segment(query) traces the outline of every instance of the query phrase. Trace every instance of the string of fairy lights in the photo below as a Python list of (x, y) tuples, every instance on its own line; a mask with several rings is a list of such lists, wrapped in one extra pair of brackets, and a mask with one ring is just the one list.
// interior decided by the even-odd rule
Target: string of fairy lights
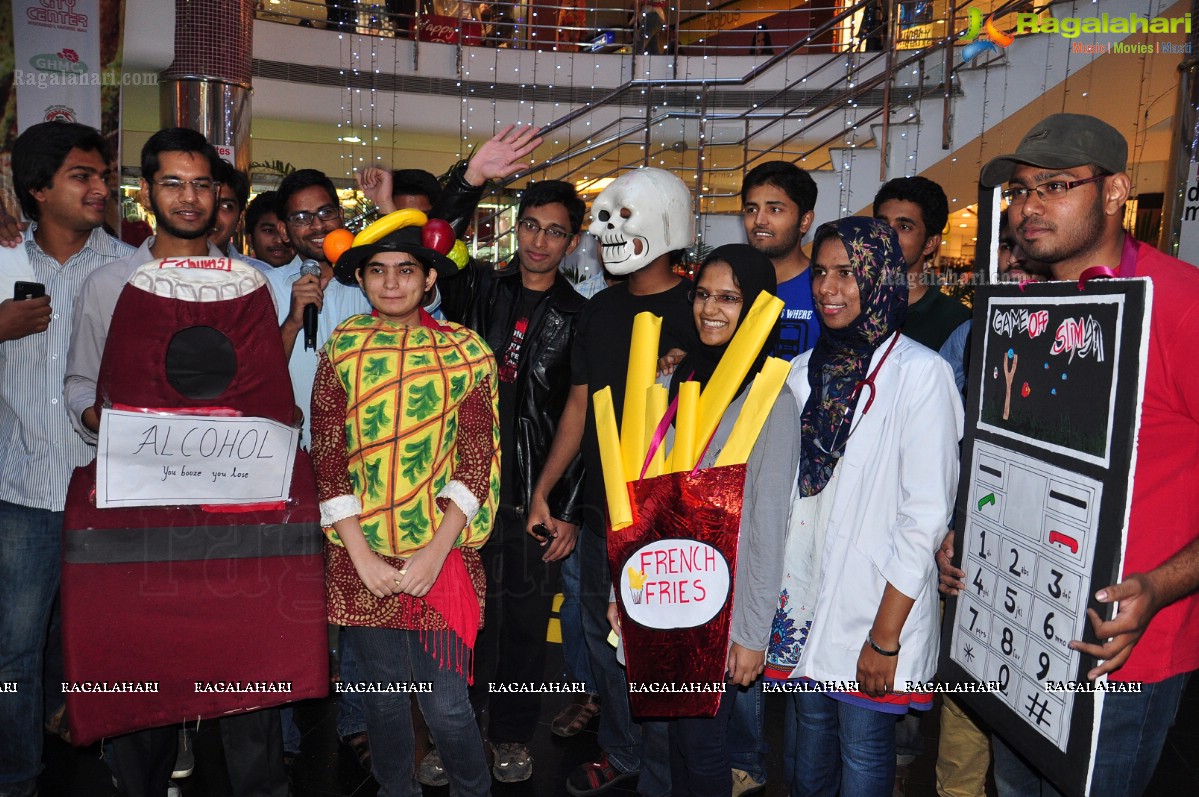
[[(544, 50), (513, 51), (457, 46), (459, 68), (456, 87), (461, 91), (459, 128), (460, 154), (465, 157), (473, 143), (511, 121), (544, 125), (566, 112), (557, 96), (545, 105), (534, 100), (539, 89), (554, 93), (557, 87), (578, 85), (580, 67), (589, 66), (593, 74), (583, 83), (595, 91), (601, 82), (595, 78), (604, 69), (598, 58), (555, 52), (557, 46)], [(683, 170), (702, 194), (711, 121), (705, 114), (692, 124), (671, 112), (688, 110), (686, 101), (680, 109), (672, 107), (671, 94), (664, 93), (651, 105), (651, 86), (639, 89), (646, 112), (645, 124), (651, 124), (651, 114), (664, 117), (653, 122), (647, 145), (639, 135), (617, 148), (614, 167), (598, 164), (604, 154), (592, 153), (567, 163), (580, 182), (605, 177), (642, 163)], [(343, 94), (339, 131), (342, 142), (342, 176), (348, 179), (367, 162), (381, 163), (386, 146), (380, 144), (377, 89), (355, 85), (363, 74), (380, 74), (380, 38), (352, 33), (340, 33), (342, 74), (351, 77)], [(594, 143), (590, 134), (598, 127), (600, 109), (593, 109), (574, 124), (555, 130), (547, 143), (549, 159)], [(501, 52), (517, 55), (519, 80), (514, 119), (504, 119), (504, 103), (495, 98)], [(616, 71), (622, 79), (637, 70), (640, 77), (651, 80), (673, 77), (678, 61), (624, 54)], [(713, 78), (717, 73), (715, 57), (705, 56), (691, 60), (692, 77)], [(531, 10), (530, 38), (542, 39), (541, 11)], [(396, 98), (393, 92), (390, 117), (393, 122), (390, 149), (396, 149)], [(392, 68), (399, 72), (402, 49), (395, 47)], [(696, 109), (702, 104), (702, 89), (693, 94)], [(789, 64), (783, 63), (784, 82), (789, 82)], [(362, 144), (369, 148), (369, 156), (362, 155)], [(627, 154), (630, 146), (635, 147), (637, 156)], [(681, 146), (657, 146), (661, 143)]]
[[(569, 124), (553, 128), (532, 162), (532, 179), (569, 179), (583, 188), (644, 164), (679, 173), (696, 193), (695, 215), (720, 211), (719, 199), (734, 197), (740, 175), (728, 148), (740, 148), (742, 161), (759, 161), (764, 150), (818, 171), (830, 165), (836, 173), (837, 207), (846, 214), (860, 206), (862, 186), (877, 187), (878, 157), (886, 157), (892, 170), (909, 177), (943, 158), (937, 124), (922, 132), (919, 122), (922, 108), (930, 119), (940, 115), (942, 97), (925, 97), (927, 72), (915, 65), (894, 83), (888, 147), (868, 156), (859, 150), (875, 148), (865, 125), (882, 126), (860, 98), (849, 97), (832, 116), (845, 132), (817, 159), (799, 132), (811, 121), (802, 117), (802, 103), (790, 100), (790, 91), (800, 97), (809, 84), (809, 58), (784, 59), (749, 87), (781, 90), (788, 99), (763, 108), (754, 103), (745, 114), (724, 114), (711, 99), (715, 80), (722, 77), (719, 58), (706, 54), (681, 58), (563, 52), (551, 8), (517, 5), (525, 14), (514, 23), (532, 48), (523, 50), (457, 45), (458, 157), (467, 157), (474, 145), (508, 124), (548, 125), (580, 107), (583, 100), (574, 96), (564, 103), (563, 88), (588, 89), (593, 99), (633, 78), (644, 82), (617, 104), (588, 107)], [(368, 25), (338, 34), (340, 71), (346, 80), (338, 125), (342, 177), (347, 180), (367, 165), (400, 166), (389, 161), (403, 144), (398, 92), (380, 99), (377, 80), (387, 68), (397, 75), (416, 70), (421, 42), (365, 34)], [(962, 132), (961, 121), (978, 119), (978, 161), (984, 157), (984, 136), (1009, 103), (1008, 70), (981, 69), (982, 90), (953, 128)], [(1061, 80), (1061, 60), (1069, 75), (1090, 61), (1053, 52), (1048, 36), (1035, 43), (1025, 37), (1022, 47), (1045, 47), (1038, 83), (1042, 95)], [(837, 59), (838, 87), (852, 89), (870, 73), (872, 54), (855, 50)], [(1138, 124), (1133, 148), (1145, 148), (1145, 130)], [(1089, 96), (1094, 76), (1071, 90)], [(953, 72), (940, 76), (946, 93), (953, 91)], [(672, 79), (688, 79), (687, 90), (680, 91)], [(1151, 66), (1141, 58), (1142, 74), (1147, 74)], [(850, 43), (842, 30), (840, 47)], [(1144, 80), (1140, 100), (1149, 89)]]

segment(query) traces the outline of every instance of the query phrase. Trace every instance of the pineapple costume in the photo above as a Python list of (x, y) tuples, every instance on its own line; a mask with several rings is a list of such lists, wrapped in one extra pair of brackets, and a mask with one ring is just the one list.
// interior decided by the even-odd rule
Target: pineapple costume
[[(330, 623), (437, 632), (426, 636), (426, 645), (441, 662), (456, 661), (461, 672), (479, 628), (485, 581), (477, 550), (490, 534), (499, 497), (498, 388), (495, 359), (485, 342), (474, 332), (457, 324), (439, 324), (422, 311), (422, 326), (407, 327), (378, 317), (359, 315), (344, 321), (332, 334), (320, 356), (313, 396), (313, 453), (326, 538), (326, 571)], [(377, 599), (363, 584), (331, 524), (356, 514), (369, 546), (396, 567), (431, 541), (450, 499), (464, 512), (468, 521), (430, 592), (422, 599), (403, 594)]]

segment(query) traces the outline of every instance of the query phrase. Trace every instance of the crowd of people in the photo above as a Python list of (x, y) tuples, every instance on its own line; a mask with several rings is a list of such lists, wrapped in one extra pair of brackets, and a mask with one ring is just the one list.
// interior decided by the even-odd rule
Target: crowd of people
[[(745, 174), (741, 194), (746, 240), (715, 247), (690, 281), (676, 268), (694, 240), (691, 193), (678, 177), (652, 168), (619, 176), (588, 209), (569, 182), (533, 181), (519, 195), (515, 254), (504, 263), (454, 262), (432, 228), (443, 222), (462, 238), (488, 183), (518, 174), (541, 141), (533, 129), (505, 128), (439, 182), (424, 171), (365, 169), (358, 181), (386, 219), (415, 208), (413, 219), (338, 252), (325, 244), (346, 224), (334, 185), (323, 172), (302, 168), (250, 202), (250, 183), (197, 132), (175, 127), (151, 135), (141, 154), (142, 189), (156, 232), (135, 249), (104, 232), (112, 157), (99, 133), (83, 125), (51, 121), (24, 131), (13, 149), (14, 186), (28, 226), (0, 222), (0, 276), (39, 284), (45, 295), (0, 304), (0, 686), (0, 795), (36, 795), (45, 729), (66, 734), (58, 605), (64, 503), (73, 470), (92, 461), (106, 403), (96, 387), (117, 297), (141, 264), (164, 258), (229, 258), (272, 294), (302, 446), (312, 454), (324, 539), (329, 624), (340, 628), (334, 676), (343, 683), (430, 683), (416, 694), (339, 691), (337, 734), (388, 796), (419, 794), (421, 782), (470, 796), (531, 777), (541, 695), (488, 686), (545, 682), (546, 628), (558, 591), (565, 679), (582, 687), (551, 723), (553, 734), (574, 736), (598, 717), (599, 757), (569, 774), (563, 792), (595, 796), (625, 782), (647, 797), (754, 794), (766, 788), (768, 745), (781, 745), (790, 795), (891, 795), (897, 772), (921, 749), (918, 714), (934, 707), (931, 694), (904, 686), (934, 680), (941, 645), (938, 595), (964, 588), (954, 560), (952, 523), (968, 380), (972, 314), (922, 278), (937, 254), (949, 212), (944, 190), (925, 177), (896, 178), (879, 187), (871, 217), (815, 219), (816, 182), (791, 162), (764, 162)], [(1119, 606), (1108, 621), (1092, 612), (1093, 639), (1069, 644), (1099, 662), (1087, 677), (1143, 681), (1141, 692), (1106, 695), (1091, 794), (1140, 795), (1152, 776), (1189, 672), (1199, 666), (1199, 641), (1187, 631), (1199, 606), (1199, 509), (1187, 500), (1199, 475), (1199, 372), (1186, 367), (1185, 348), (1199, 331), (1199, 272), (1135, 240), (1121, 226), (1130, 187), (1125, 139), (1096, 117), (1059, 114), (1041, 121), (1014, 151), (984, 165), (981, 184), (1007, 187), (998, 268), (1001, 280), (1074, 280), (1094, 265), (1156, 284), (1124, 573), (1094, 599)], [(723, 450), (768, 354), (791, 362), (789, 375), (747, 463), (723, 696), (715, 717), (642, 718), (631, 710), (627, 675), (608, 637), (619, 629), (608, 557), (607, 502), (594, 396), (607, 388), (621, 418), (635, 316), (646, 311), (661, 319), (659, 378), (674, 397), (686, 381), (708, 382), (759, 294), (779, 296), (785, 307), (700, 460), (707, 468)], [(1056, 794), (1040, 771), (966, 707), (943, 700), (937, 791), (949, 796), (982, 794), (989, 766), (1002, 796)], [(219, 720), (233, 794), (284, 797), (300, 738), (289, 706)], [(188, 768), (189, 734), (171, 724), (108, 739), (113, 776), (129, 797), (162, 797)], [(559, 268), (585, 235), (595, 235), (605, 272), (576, 290)], [(843, 690), (787, 689), (784, 728), (763, 727), (764, 684), (852, 683)], [(254, 257), (231, 243), (241, 224)]]

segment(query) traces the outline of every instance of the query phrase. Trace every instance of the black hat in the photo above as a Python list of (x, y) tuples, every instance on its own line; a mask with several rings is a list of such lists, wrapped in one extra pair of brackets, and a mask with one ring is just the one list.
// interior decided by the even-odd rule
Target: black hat
[(994, 158), (982, 168), (980, 183), (986, 187), (997, 186), (1009, 181), (1017, 163), (1053, 169), (1064, 169), (1094, 164), (1103, 172), (1114, 174), (1124, 172), (1127, 166), (1127, 143), (1123, 135), (1107, 123), (1093, 116), (1063, 113), (1049, 116), (1035, 126), (1024, 136), (1015, 153)]
[(371, 259), (376, 254), (384, 252), (400, 252), (412, 255), (426, 267), (434, 269), (441, 276), (449, 276), (458, 272), (458, 266), (447, 257), (422, 244), (422, 226), (414, 226), (410, 225), (395, 231), (372, 243), (351, 247), (340, 256), (334, 266), (334, 275), (337, 280), (348, 285), (356, 285), (355, 275), (359, 268)]

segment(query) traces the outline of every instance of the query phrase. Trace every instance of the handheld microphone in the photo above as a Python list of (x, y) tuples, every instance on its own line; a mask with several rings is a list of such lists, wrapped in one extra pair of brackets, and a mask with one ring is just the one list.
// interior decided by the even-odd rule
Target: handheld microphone
[[(314, 304), (309, 304), (304, 307), (303, 314), (303, 324), (304, 346), (305, 350), (316, 350), (316, 344), (318, 317), (318, 307)], [(319, 263), (312, 259), (306, 259), (301, 263), (300, 276), (314, 276), (318, 278), (322, 275)]]

